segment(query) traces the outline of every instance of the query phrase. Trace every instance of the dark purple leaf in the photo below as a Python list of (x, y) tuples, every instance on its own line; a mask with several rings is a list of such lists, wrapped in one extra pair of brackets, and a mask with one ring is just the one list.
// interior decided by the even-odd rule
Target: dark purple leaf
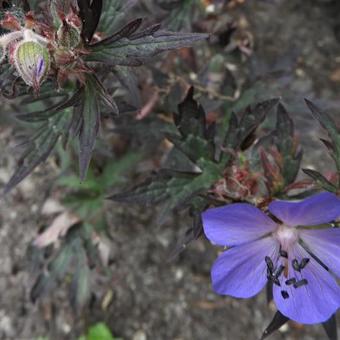
[(156, 55), (163, 52), (184, 47), (189, 47), (195, 42), (208, 38), (207, 34), (183, 33), (179, 33), (160, 31), (158, 25), (146, 29), (138, 33), (134, 33), (140, 26), (138, 19), (125, 26), (122, 30), (110, 37), (102, 41), (91, 46), (91, 52), (87, 57), (87, 61), (102, 62), (111, 65), (115, 65), (136, 66), (140, 65)]
[(99, 22), (102, 10), (102, 0), (77, 0), (79, 8), (79, 12), (83, 25), (81, 34), (86, 43), (90, 43), (91, 40), (95, 32)]
[(100, 109), (96, 91), (95, 81), (88, 77), (83, 93), (83, 99), (81, 105), (81, 122), (79, 134), (79, 167), (81, 181), (85, 179), (95, 144), (99, 128), (100, 122)]
[(336, 314), (333, 314), (331, 318), (322, 324), (325, 330), (329, 340), (337, 340), (338, 338), (337, 333), (337, 329)]
[(261, 340), (262, 340), (266, 338), (271, 335), (271, 334), (277, 330), (286, 323), (289, 319), (278, 311), (277, 311), (268, 327), (265, 330), (262, 335)]

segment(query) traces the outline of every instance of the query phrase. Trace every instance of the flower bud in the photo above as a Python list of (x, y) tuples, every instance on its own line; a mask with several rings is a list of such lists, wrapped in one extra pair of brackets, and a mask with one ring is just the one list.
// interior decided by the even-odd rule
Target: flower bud
[(69, 24), (64, 20), (63, 24), (60, 27), (57, 32), (58, 41), (59, 45), (68, 49), (72, 49), (76, 47), (80, 44), (81, 39), (80, 34), (80, 30), (76, 27), (72, 25)]
[(21, 77), (27, 85), (34, 87), (35, 90), (38, 90), (40, 85), (48, 74), (50, 66), (50, 57), (48, 49), (44, 46), (38, 42), (34, 41), (23, 41), (18, 43), (15, 49), (14, 54), (14, 61), (16, 69)]

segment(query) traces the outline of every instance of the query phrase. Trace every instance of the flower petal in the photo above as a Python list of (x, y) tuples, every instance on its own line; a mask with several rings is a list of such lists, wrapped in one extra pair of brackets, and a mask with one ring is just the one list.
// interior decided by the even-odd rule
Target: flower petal
[(263, 288), (267, 281), (266, 272), (267, 274), (267, 266), (265, 260), (266, 255), (275, 259), (278, 255), (279, 247), (278, 241), (268, 237), (232, 248), (222, 253), (214, 263), (211, 273), (213, 289), (217, 293), (223, 295), (230, 295), (239, 298), (248, 298), (254, 296)]
[(340, 200), (333, 194), (328, 192), (324, 192), (312, 196), (302, 201), (297, 202), (287, 201), (273, 201), (269, 206), (269, 211), (284, 223), (291, 226), (296, 226), (300, 225), (305, 226), (311, 226), (330, 222), (340, 216)]
[(272, 220), (259, 209), (247, 203), (236, 203), (220, 207), (209, 209), (202, 214), (202, 218), (205, 235), (214, 244), (225, 246), (239, 245), (259, 238), (275, 229), (276, 225), (274, 221)]
[[(299, 244), (297, 244), (288, 251), (288, 259), (289, 267), (287, 276), (281, 275), (280, 280), (281, 286), (274, 285), (273, 293), (275, 302), (278, 309), (285, 316), (299, 323), (308, 324), (321, 323), (329, 319), (336, 311), (340, 305), (340, 288), (331, 274), (312, 258), (309, 255)], [(296, 259), (300, 264), (303, 258), (309, 258), (309, 261), (306, 265), (300, 272), (294, 269), (291, 262)], [(290, 279), (296, 280), (296, 287), (292, 282), (288, 283)], [(307, 280), (304, 282), (301, 280)]]
[(308, 247), (311, 252), (318, 258), (334, 273), (340, 278), (340, 228), (326, 228), (328, 229), (310, 230), (305, 230), (301, 231), (300, 236), (303, 241)]

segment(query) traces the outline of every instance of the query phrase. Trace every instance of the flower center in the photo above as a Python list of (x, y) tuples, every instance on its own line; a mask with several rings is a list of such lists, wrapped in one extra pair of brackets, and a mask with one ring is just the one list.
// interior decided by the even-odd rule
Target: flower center
[(287, 250), (295, 243), (297, 242), (298, 238), (298, 230), (294, 227), (288, 226), (284, 224), (280, 224), (282, 225), (278, 225), (277, 229), (273, 232), (273, 237), (277, 239), (280, 242), (282, 249)]

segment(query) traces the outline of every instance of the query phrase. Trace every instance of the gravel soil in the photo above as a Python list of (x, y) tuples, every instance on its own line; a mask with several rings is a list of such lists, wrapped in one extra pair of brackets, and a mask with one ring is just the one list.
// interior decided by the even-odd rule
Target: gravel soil
[[(168, 261), (171, 248), (187, 228), (190, 222), (185, 216), (173, 215), (162, 228), (156, 225), (157, 208), (146, 209), (109, 203), (112, 262), (110, 262), (110, 276), (98, 275), (93, 283), (97, 298), (92, 304), (91, 309), (80, 316), (74, 315), (67, 302), (66, 293), (61, 289), (53, 293), (53, 297), (36, 304), (30, 302), (29, 295), (32, 279), (27, 272), (26, 249), (46, 220), (39, 212), (49, 190), (49, 183), (56, 173), (52, 163), (48, 162), (27, 179), (1, 203), (0, 218), (0, 339), (32, 340), (44, 335), (51, 340), (67, 339), (74, 340), (91, 324), (97, 321), (105, 321), (117, 337), (134, 340), (245, 340), (259, 339), (275, 310), (267, 305), (264, 291), (253, 299), (243, 300), (217, 296), (213, 293), (210, 286), (210, 269), (218, 250), (202, 239), (190, 245), (186, 251), (173, 261)], [(304, 166), (313, 166), (318, 169), (329, 169), (329, 159), (318, 139), (321, 133), (317, 123), (313, 121), (303, 101), (304, 96), (311, 99), (335, 115), (340, 115), (339, 85), (340, 81), (340, 43), (337, 39), (340, 17), (340, 6), (334, 1), (290, 0), (253, 1), (249, 0), (240, 9), (247, 20), (254, 35), (255, 47), (250, 72), (256, 77), (266, 74), (268, 88), (282, 96), (295, 121), (305, 153)], [(304, 327), (291, 322), (269, 338), (275, 340), (312, 340), (327, 339), (321, 325)], [(0, 182), (5, 183), (14, 168), (12, 130), (5, 126), (0, 129)], [(103, 298), (110, 296), (110, 304), (103, 303)]]

